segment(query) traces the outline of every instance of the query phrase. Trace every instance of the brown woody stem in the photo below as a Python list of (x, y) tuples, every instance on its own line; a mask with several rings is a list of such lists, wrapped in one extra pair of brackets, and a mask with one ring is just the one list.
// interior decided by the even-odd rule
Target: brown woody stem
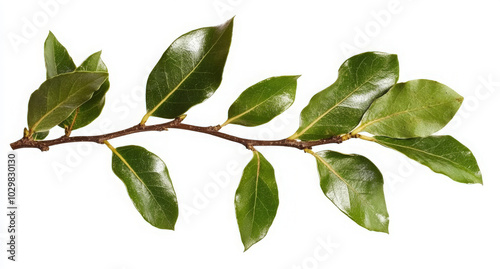
[(342, 137), (336, 136), (330, 138), (312, 141), (302, 141), (286, 139), (274, 140), (257, 140), (241, 138), (225, 133), (219, 132), (220, 126), (213, 126), (203, 127), (181, 123), (183, 118), (178, 118), (169, 122), (153, 125), (143, 125), (139, 124), (129, 128), (106, 134), (91, 136), (63, 136), (56, 139), (36, 141), (30, 138), (26, 137), (10, 144), (12, 150), (23, 148), (37, 148), (43, 151), (47, 151), (50, 146), (61, 144), (77, 142), (92, 142), (102, 144), (107, 140), (135, 133), (151, 131), (164, 131), (168, 129), (180, 129), (203, 133), (241, 144), (247, 148), (251, 149), (256, 146), (277, 146), (292, 147), (303, 150), (311, 148), (314, 146), (342, 142)]

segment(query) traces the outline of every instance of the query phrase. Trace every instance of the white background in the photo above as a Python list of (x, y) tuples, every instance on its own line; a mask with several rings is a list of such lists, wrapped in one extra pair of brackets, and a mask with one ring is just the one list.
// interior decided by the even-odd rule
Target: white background
[[(297, 129), (300, 111), (314, 94), (334, 82), (339, 65), (350, 56), (365, 51), (382, 51), (399, 54), (401, 81), (422, 78), (437, 80), (449, 86), (466, 98), (455, 119), (439, 133), (452, 135), (473, 150), (483, 173), (484, 186), (459, 184), (387, 149), (366, 141), (349, 141), (344, 144), (317, 147), (365, 155), (377, 165), (385, 176), (385, 192), (391, 222), (389, 235), (364, 230), (342, 213), (321, 193), (314, 158), (295, 149), (265, 148), (259, 149), (275, 167), (280, 199), (278, 214), (266, 238), (243, 254), (233, 207), (234, 194), (243, 168), (252, 156), (240, 145), (205, 135), (175, 130), (162, 133), (145, 133), (112, 140), (114, 146), (139, 144), (161, 156), (168, 166), (178, 196), (180, 213), (175, 232), (156, 229), (144, 221), (132, 204), (122, 183), (111, 171), (111, 153), (104, 145), (78, 144), (57, 146), (44, 153), (31, 149), (19, 150), (19, 222), (18, 263), (7, 261), (5, 255), (5, 227), (1, 226), (0, 268), (107, 268), (118, 269), (153, 268), (426, 268), (499, 268), (500, 236), (500, 200), (498, 126), (500, 91), (499, 1), (329, 1), (260, 0), (98, 1), (27, 0), (1, 2), (1, 52), (0, 59), (1, 138), (2, 160), (6, 159), (9, 143), (20, 138), (25, 125), (29, 95), (44, 80), (43, 43), (50, 29), (66, 47), (78, 64), (93, 52), (103, 49), (102, 56), (110, 71), (111, 88), (101, 118), (75, 134), (102, 133), (125, 128), (138, 123), (145, 112), (144, 97), (145, 79), (163, 52), (175, 38), (193, 29), (219, 24), (236, 15), (232, 45), (221, 86), (213, 97), (189, 111), (186, 123), (214, 126), (225, 121), (228, 107), (245, 88), (269, 76), (301, 74), (295, 103), (287, 112), (264, 126), (252, 128), (229, 126), (222, 131), (242, 136), (266, 139), (287, 137)], [(0, 197), (2, 226), (5, 222), (5, 168), (3, 164)], [(51, 132), (52, 139), (63, 134), (61, 129)], [(150, 123), (162, 121), (151, 118)]]

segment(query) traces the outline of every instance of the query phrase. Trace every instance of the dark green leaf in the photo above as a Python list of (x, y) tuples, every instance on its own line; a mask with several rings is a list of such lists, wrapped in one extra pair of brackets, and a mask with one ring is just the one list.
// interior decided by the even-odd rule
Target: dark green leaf
[(363, 114), (374, 100), (382, 95), (390, 89), (397, 81), (399, 74), (399, 63), (396, 55), (377, 52), (366, 52), (352, 57), (343, 63), (339, 70), (338, 80), (335, 83), (312, 97), (309, 104), (302, 110), (299, 129), (289, 139), (312, 140), (317, 140), (347, 133), (359, 124)]
[(475, 158), (470, 150), (452, 137), (450, 136), (431, 136), (422, 138), (402, 139), (396, 139), (385, 137), (381, 137), (375, 136), (375, 142), (398, 151), (410, 158), (417, 161), (423, 165), (427, 166), (435, 172), (443, 174), (458, 182), (465, 183), (482, 183), (482, 176)]
[(232, 19), (222, 25), (198, 29), (190, 32), (180, 37), (168, 48), (152, 71), (148, 79), (146, 90), (146, 101), (147, 113), (143, 119), (142, 124), (151, 116), (166, 118), (174, 118), (180, 116), (193, 106), (202, 102), (211, 96), (220, 85), (223, 71), (231, 42), (233, 23)]
[(241, 238), (246, 251), (253, 245), (265, 237), (275, 217), (279, 203), (277, 186), (276, 184), (274, 170), (271, 164), (265, 159), (263, 155), (254, 150), (254, 156), (245, 168), (239, 185), (236, 192), (235, 201), (236, 215), (239, 227)]
[(146, 221), (157, 228), (173, 230), (178, 216), (178, 208), (176, 195), (166, 166), (158, 156), (139, 146), (125, 146), (114, 149), (110, 146), (113, 150), (112, 167), (113, 171), (125, 184), (129, 195), (137, 209)]
[(229, 124), (237, 124), (247, 126), (257, 126), (268, 122), (291, 106), (294, 101), (297, 84), (297, 80), (299, 76), (282, 76), (269, 78), (254, 85), (245, 90), (230, 107), (228, 113), (228, 120), (222, 126)]
[[(65, 128), (71, 126), (73, 131), (89, 124), (97, 118), (100, 114), (104, 106), (105, 102), (105, 96), (110, 86), (109, 79), (107, 79), (101, 86), (93, 95), (91, 99), (86, 102), (82, 105), (76, 110), (65, 120), (59, 124), (60, 127)], [(89, 71), (108, 72), (108, 70), (101, 58), (101, 53), (100, 51), (93, 54), (86, 59), (77, 69), (77, 71)]]
[(388, 93), (377, 100), (372, 104), (363, 117), (361, 124), (352, 132), (355, 133), (366, 131), (372, 134), (396, 138), (408, 138), (429, 136), (444, 127), (453, 117), (459, 108), (464, 98), (448, 87), (435, 81), (427, 80), (414, 80), (404, 83), (400, 83), (394, 86)]
[(49, 79), (42, 83), (38, 90), (34, 91), (30, 98), (28, 106), (28, 124), (30, 135), (36, 132), (43, 132), (49, 130), (64, 120), (78, 107), (90, 99), (93, 93), (100, 88), (100, 87), (108, 77), (108, 73), (96, 72), (74, 72), (59, 75)]
[(316, 157), (320, 180), (321, 187), (326, 196), (344, 213), (358, 224), (369, 230), (388, 233), (389, 216), (386, 207), (383, 189), (383, 179), (382, 175), (378, 169), (371, 161), (364, 157), (359, 155), (346, 155), (331, 151), (323, 151), (316, 153), (308, 151)]
[(55, 37), (51, 31), (49, 34), (45, 42), (44, 47), (45, 64), (46, 66), (47, 78), (51, 78), (57, 75), (65, 73), (73, 72), (76, 67), (71, 57), (66, 49)]
[(47, 131), (43, 132), (37, 132), (32, 135), (32, 138), (35, 140), (42, 140), (46, 138), (48, 136), (49, 132), (50, 131)]

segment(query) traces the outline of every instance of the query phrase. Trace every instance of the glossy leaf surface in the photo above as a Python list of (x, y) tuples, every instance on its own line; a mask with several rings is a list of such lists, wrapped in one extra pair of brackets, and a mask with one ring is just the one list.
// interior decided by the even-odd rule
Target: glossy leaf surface
[(396, 150), (426, 166), (427, 166), (435, 172), (443, 174), (458, 182), (465, 183), (482, 183), (482, 176), (476, 160), (474, 156), (470, 150), (451, 136), (431, 136), (422, 138), (402, 139), (396, 139), (385, 137), (378, 137), (374, 137), (376, 142), (389, 148)]
[(108, 77), (108, 73), (96, 72), (74, 72), (59, 75), (49, 79), (42, 83), (38, 90), (34, 91), (30, 98), (28, 106), (28, 126), (30, 130), (30, 134), (47, 131), (64, 120), (77, 108), (91, 98), (94, 92), (100, 88), (100, 87)]
[(66, 49), (55, 37), (51, 31), (49, 34), (45, 42), (44, 47), (44, 55), (46, 68), (47, 78), (51, 78), (57, 75), (65, 73), (73, 72), (76, 68), (73, 60)]
[(165, 118), (174, 118), (180, 116), (193, 106), (202, 102), (211, 96), (220, 85), (223, 71), (231, 42), (233, 23), (232, 19), (221, 26), (203, 28), (192, 31), (176, 39), (163, 55), (149, 76), (146, 89), (146, 101), (147, 113), (143, 122), (150, 116)]
[(113, 172), (123, 181), (126, 186), (129, 195), (137, 209), (146, 221), (157, 228), (173, 230), (178, 216), (178, 208), (176, 195), (166, 166), (158, 156), (139, 146), (123, 146), (115, 149), (113, 154), (112, 163)]
[(323, 151), (312, 154), (316, 157), (320, 180), (321, 187), (325, 195), (345, 214), (361, 226), (369, 230), (388, 233), (389, 216), (387, 211), (383, 189), (383, 179), (382, 175), (378, 169), (371, 161), (364, 157), (359, 155), (346, 155), (331, 151)]
[(353, 133), (364, 131), (377, 135), (398, 138), (408, 138), (429, 136), (444, 127), (453, 117), (459, 108), (464, 98), (448, 87), (435, 81), (421, 79), (397, 84), (385, 95), (376, 100), (370, 107), (363, 117), (361, 124)]
[[(91, 99), (86, 102), (82, 105), (76, 110), (65, 120), (58, 126), (65, 128), (72, 125), (72, 130), (76, 130), (89, 124), (97, 118), (100, 114), (104, 106), (105, 102), (105, 96), (110, 86), (109, 79), (107, 79), (101, 86), (93, 95)], [(93, 54), (86, 59), (77, 69), (77, 71), (89, 71), (108, 72), (108, 70), (101, 58), (101, 53), (100, 51)]]
[(264, 157), (261, 153), (254, 151), (254, 156), (245, 168), (239, 185), (236, 192), (235, 201), (236, 215), (242, 241), (246, 250), (265, 237), (275, 217), (279, 203), (277, 186), (273, 167)]
[(397, 81), (399, 74), (399, 63), (396, 55), (377, 52), (367, 52), (352, 57), (343, 63), (339, 70), (338, 78), (336, 82), (324, 90), (318, 93), (312, 97), (309, 103), (301, 112), (300, 125), (295, 134), (290, 137), (290, 139), (310, 140), (317, 140), (347, 133), (358, 125), (364, 113), (375, 99), (379, 97), (389, 90)]
[(228, 113), (228, 119), (223, 125), (230, 124), (237, 124), (245, 126), (257, 126), (268, 122), (289, 108), (294, 102), (298, 76), (282, 76), (269, 78), (254, 85), (245, 90), (230, 107)]

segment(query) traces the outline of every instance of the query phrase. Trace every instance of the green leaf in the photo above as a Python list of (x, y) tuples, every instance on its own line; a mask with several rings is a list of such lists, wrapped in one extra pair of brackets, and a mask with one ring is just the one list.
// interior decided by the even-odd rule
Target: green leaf
[(430, 168), (435, 172), (443, 174), (458, 182), (465, 183), (478, 183), (482, 184), (482, 176), (475, 158), (471, 151), (451, 136), (431, 136), (422, 138), (402, 139), (396, 139), (376, 136), (374, 138), (377, 143), (400, 152), (412, 159)]
[(129, 195), (137, 209), (146, 221), (157, 228), (173, 230), (178, 216), (178, 207), (176, 195), (166, 166), (158, 156), (139, 146), (128, 146), (120, 147), (115, 149), (108, 145), (113, 150), (112, 165), (113, 172), (123, 181), (126, 186)]
[[(93, 95), (91, 99), (86, 102), (82, 105), (76, 110), (67, 118), (59, 124), (60, 127), (65, 128), (71, 126), (73, 131), (89, 124), (97, 118), (100, 114), (104, 106), (105, 102), (105, 96), (110, 86), (109, 79), (107, 79), (101, 86)], [(86, 59), (77, 69), (77, 71), (91, 71), (108, 72), (108, 70), (101, 58), (101, 51), (100, 51), (93, 54)]]
[(312, 97), (309, 103), (301, 112), (300, 126), (296, 132), (290, 139), (311, 140), (317, 140), (347, 133), (357, 126), (363, 115), (373, 101), (388, 91), (397, 81), (399, 74), (399, 63), (396, 55), (377, 52), (367, 52), (352, 57), (343, 63), (339, 70), (338, 78), (336, 82), (324, 90), (318, 93)]
[(44, 47), (44, 53), (46, 69), (47, 74), (47, 78), (51, 78), (57, 75), (65, 73), (73, 72), (76, 68), (73, 60), (66, 49), (55, 37), (51, 31), (49, 34), (45, 42)]
[(222, 25), (198, 29), (190, 32), (180, 37), (168, 48), (150, 74), (147, 82), (146, 93), (146, 101), (147, 113), (144, 117), (142, 123), (145, 123), (149, 116), (154, 116), (164, 118), (175, 118), (183, 114), (191, 107), (202, 102), (211, 96), (220, 85), (223, 71), (231, 42), (233, 23), (232, 19)]
[(46, 138), (48, 136), (49, 132), (50, 131), (47, 131), (43, 132), (37, 132), (32, 135), (32, 138), (35, 140), (42, 140)]
[(444, 127), (453, 117), (459, 108), (464, 98), (448, 87), (435, 81), (421, 79), (395, 85), (388, 93), (377, 100), (372, 104), (363, 117), (361, 124), (352, 133), (357, 133), (364, 131), (376, 135), (398, 138), (408, 138), (429, 136)]
[(283, 112), (291, 106), (294, 101), (297, 84), (297, 79), (301, 76), (282, 76), (269, 78), (254, 85), (245, 90), (230, 107), (228, 113), (228, 120), (222, 126), (229, 124), (237, 124), (247, 126), (257, 126), (268, 122)]
[(323, 151), (316, 153), (308, 151), (316, 157), (320, 180), (321, 187), (324, 193), (340, 210), (357, 223), (369, 230), (388, 233), (389, 216), (386, 207), (383, 189), (383, 179), (382, 175), (378, 169), (371, 161), (364, 157), (359, 155), (345, 155), (337, 152), (329, 151)]
[(239, 185), (236, 192), (235, 201), (236, 215), (239, 227), (241, 238), (246, 251), (253, 245), (265, 237), (276, 215), (279, 202), (278, 195), (278, 191), (273, 167), (264, 157), (261, 153), (254, 151), (254, 155), (252, 159), (245, 168)]
[(108, 77), (108, 73), (96, 72), (74, 72), (59, 75), (49, 79), (42, 83), (38, 90), (34, 91), (30, 98), (28, 106), (28, 124), (30, 135), (36, 132), (43, 132), (49, 130), (64, 120), (78, 107), (90, 99), (95, 91), (98, 90), (103, 83)]
[[(91, 71), (108, 72), (107, 68), (101, 58), (101, 52), (94, 53), (83, 62), (81, 66), (77, 68), (65, 47), (58, 41), (54, 35), (50, 32), (45, 42), (45, 60), (47, 72), (47, 78), (51, 78), (57, 75), (76, 71)], [(104, 106), (106, 93), (109, 88), (109, 80), (106, 80), (90, 99), (70, 115), (58, 125), (64, 129), (70, 126), (72, 130), (86, 126), (99, 116)]]

